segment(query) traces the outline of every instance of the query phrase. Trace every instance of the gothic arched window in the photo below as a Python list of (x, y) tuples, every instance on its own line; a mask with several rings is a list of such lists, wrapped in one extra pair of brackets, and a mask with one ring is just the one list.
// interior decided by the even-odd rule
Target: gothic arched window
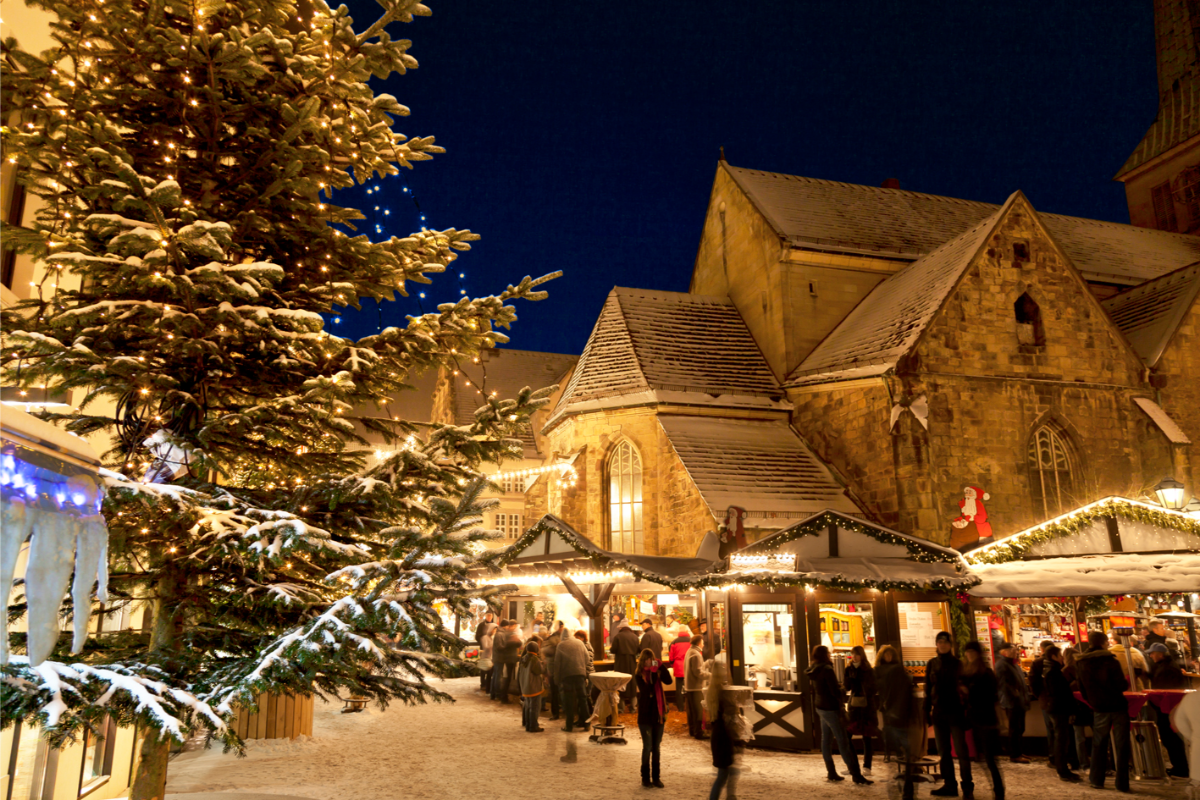
[(643, 552), (642, 507), (642, 465), (639, 453), (629, 441), (621, 441), (610, 455), (608, 464), (609, 480), (609, 521), (610, 547), (616, 552), (639, 554)]
[(1064, 431), (1056, 425), (1049, 423), (1038, 428), (1030, 441), (1028, 453), (1031, 492), (1035, 512), (1041, 511), (1047, 520), (1070, 510), (1074, 504), (1074, 459), (1069, 442)]

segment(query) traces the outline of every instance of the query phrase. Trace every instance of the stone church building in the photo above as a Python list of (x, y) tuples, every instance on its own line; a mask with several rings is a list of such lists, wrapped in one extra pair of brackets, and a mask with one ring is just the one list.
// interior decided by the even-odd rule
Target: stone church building
[(604, 548), (633, 554), (693, 556), (708, 533), (725, 522), (751, 540), (829, 507), (938, 543), (968, 546), (980, 536), (1010, 534), (1110, 495), (1143, 497), (1166, 476), (1182, 481), (1192, 495), (1200, 472), (1200, 261), (1200, 217), (1190, 211), (1199, 153), (1195, 35), (1179, 2), (1160, 2), (1156, 11), (1161, 105), (1158, 118), (1117, 177), (1125, 183), (1134, 226), (1046, 213), (1017, 190), (1001, 205), (758, 171), (718, 162), (688, 293), (615, 288), (608, 297), (588, 342), (540, 429), (548, 459), (571, 463), (577, 477), (572, 486), (537, 479), (526, 490), (525, 519), (552, 512)]

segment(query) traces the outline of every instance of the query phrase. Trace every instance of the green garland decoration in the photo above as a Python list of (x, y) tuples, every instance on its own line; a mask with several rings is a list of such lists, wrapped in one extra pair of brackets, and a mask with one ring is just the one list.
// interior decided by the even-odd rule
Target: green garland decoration
[(1178, 531), (1198, 537), (1196, 549), (1200, 549), (1200, 522), (1181, 515), (1144, 507), (1116, 498), (1110, 498), (1090, 508), (1077, 512), (1058, 522), (1048, 523), (1031, 529), (1027, 532), (1008, 537), (1014, 541), (1003, 540), (995, 546), (981, 551), (968, 552), (964, 557), (972, 564), (992, 564), (1009, 562), (1021, 559), (1033, 546), (1075, 534), (1098, 520), (1112, 516)]
[[(787, 572), (710, 572), (671, 577), (646, 570), (629, 561), (602, 551), (553, 515), (546, 515), (517, 539), (512, 545), (497, 551), (491, 562), (498, 571), (544, 533), (555, 532), (579, 554), (586, 557), (598, 571), (617, 569), (628, 572), (638, 580), (659, 584), (680, 591), (714, 588), (729, 584), (747, 585), (771, 589), (804, 586), (819, 587), (835, 591), (856, 592), (871, 588), (883, 591), (939, 591), (953, 594), (978, 584), (981, 579), (971, 574), (950, 578), (931, 578), (925, 581), (891, 580), (863, 581), (839, 575), (814, 580), (809, 573)], [(824, 515), (813, 522), (828, 524), (835, 521), (842, 525), (842, 518)], [(922, 563), (936, 563), (943, 559), (933, 559)], [(802, 533), (791, 538), (813, 533)], [(957, 559), (946, 559), (954, 564)]]
[(780, 545), (805, 537), (818, 535), (833, 525), (845, 530), (865, 535), (881, 543), (904, 546), (913, 560), (923, 563), (957, 563), (959, 558), (957, 553), (940, 549), (931, 549), (930, 546), (906, 536), (898, 535), (858, 521), (846, 516), (825, 512), (819, 516), (805, 521), (751, 544), (739, 552), (746, 553), (760, 552), (768, 547), (776, 548)]
[(958, 594), (954, 594), (947, 600), (952, 631), (954, 639), (958, 646), (960, 652), (963, 645), (975, 638), (975, 633), (970, 616), (971, 612), (968, 603), (964, 602)]

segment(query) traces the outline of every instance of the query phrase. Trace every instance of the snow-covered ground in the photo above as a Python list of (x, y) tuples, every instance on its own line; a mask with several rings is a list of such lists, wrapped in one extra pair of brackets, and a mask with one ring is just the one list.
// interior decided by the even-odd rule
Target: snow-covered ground
[[(271, 740), (250, 743), (248, 758), (221, 755), (218, 749), (186, 752), (170, 762), (168, 800), (202, 800), (267, 796), (361, 800), (428, 799), (482, 797), (491, 800), (528, 800), (532, 797), (565, 798), (638, 798), (655, 792), (640, 785), (640, 741), (634, 730), (627, 746), (591, 744), (583, 734), (565, 734), (547, 720), (545, 733), (529, 734), (521, 728), (519, 707), (493, 704), (475, 692), (478, 679), (462, 679), (444, 684), (457, 703), (408, 707), (393, 704), (385, 713), (374, 707), (362, 713), (342, 715), (339, 704), (316, 704), (313, 738), (299, 741)], [(873, 787), (826, 783), (820, 755), (801, 755), (749, 749), (737, 795), (745, 800), (773, 798), (882, 798), (898, 796), (888, 780), (890, 765), (876, 763)], [(669, 798), (706, 798), (714, 775), (708, 743), (670, 736), (663, 741), (663, 778)], [(1010, 800), (1070, 800), (1115, 795), (1110, 777), (1107, 793), (1060, 782), (1043, 762), (1018, 765), (1003, 764)], [(1184, 784), (1134, 784), (1134, 793), (1159, 798), (1184, 798)], [(986, 779), (976, 779), (979, 800), (992, 797)], [(562, 763), (569, 742), (577, 746), (577, 762)], [(928, 783), (918, 794), (928, 796)]]

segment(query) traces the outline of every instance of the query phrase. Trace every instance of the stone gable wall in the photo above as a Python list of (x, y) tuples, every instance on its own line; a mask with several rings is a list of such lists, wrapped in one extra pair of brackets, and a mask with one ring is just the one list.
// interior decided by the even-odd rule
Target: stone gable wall
[[(623, 439), (631, 440), (642, 459), (643, 544), (646, 555), (693, 555), (704, 534), (715, 526), (712, 517), (658, 422), (656, 411), (650, 407), (593, 412), (576, 416), (549, 434), (551, 452), (563, 454), (585, 448), (575, 463), (579, 476), (576, 486), (562, 491), (560, 517), (604, 549), (611, 546), (608, 534), (608, 481), (607, 462), (613, 448)], [(548, 505), (551, 513), (555, 513), (552, 500)]]
[(787, 366), (787, 332), (782, 303), (780, 260), (784, 251), (783, 242), (767, 220), (758, 211), (725, 169), (719, 167), (716, 173), (689, 291), (692, 295), (729, 296), (742, 316), (777, 378), (784, 378)]
[[(822, 458), (843, 474), (860, 503), (879, 521), (938, 543), (948, 544), (965, 486), (980, 486), (992, 496), (985, 504), (996, 537), (1045, 521), (1044, 509), (1035, 507), (1027, 452), (1035, 429), (1050, 420), (1062, 429), (1075, 454), (1073, 507), (1113, 494), (1137, 496), (1163, 478), (1158, 472), (1170, 468), (1173, 449), (1132, 399), (1154, 394), (1141, 377), (1140, 363), (1037, 223), (1029, 206), (1020, 197), (894, 375), (872, 385), (788, 393), (796, 407), (792, 421)], [(1200, 343), (1196, 339), (1198, 313), (1194, 310), (1163, 368), (1170, 372), (1162, 401), (1180, 425), (1200, 436), (1200, 382), (1186, 378), (1200, 368)], [(1040, 345), (1019, 341), (1014, 303), (1026, 291), (1038, 303), (1045, 341)], [(928, 432), (906, 411), (889, 432), (892, 396), (907, 403), (924, 394), (929, 402)], [(1018, 260), (1015, 245), (1023, 245), (1028, 258)]]

